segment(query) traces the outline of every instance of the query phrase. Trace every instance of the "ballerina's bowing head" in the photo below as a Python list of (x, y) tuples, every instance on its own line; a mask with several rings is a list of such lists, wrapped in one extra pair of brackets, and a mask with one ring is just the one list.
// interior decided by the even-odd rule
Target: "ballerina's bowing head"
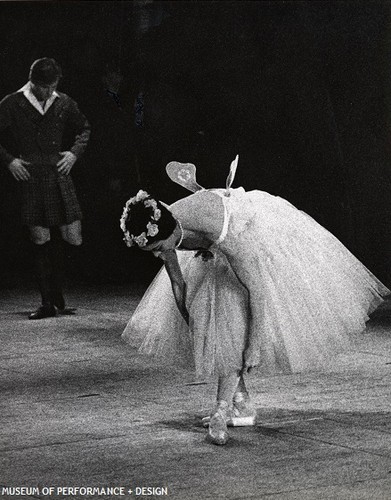
[(173, 250), (179, 246), (183, 237), (183, 232), (179, 221), (175, 219), (172, 213), (159, 201), (154, 199), (146, 191), (140, 190), (137, 195), (129, 199), (126, 203), (120, 222), (120, 226), (124, 234), (124, 241), (128, 247), (136, 246), (141, 249), (147, 251), (152, 251), (155, 255), (161, 252)]

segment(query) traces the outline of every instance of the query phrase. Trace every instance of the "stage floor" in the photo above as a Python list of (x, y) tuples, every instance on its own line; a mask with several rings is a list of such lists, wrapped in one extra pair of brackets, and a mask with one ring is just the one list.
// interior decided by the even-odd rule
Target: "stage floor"
[[(201, 418), (212, 409), (216, 385), (210, 381), (196, 382), (191, 371), (158, 367), (148, 358), (138, 354), (136, 348), (123, 343), (119, 337), (143, 291), (143, 286), (79, 286), (67, 294), (69, 305), (77, 307), (76, 314), (30, 322), (26, 315), (38, 306), (35, 289), (24, 288), (1, 290), (1, 328), (0, 498), (166, 498), (182, 500), (228, 499), (341, 500), (390, 500), (391, 493), (391, 302), (387, 301), (370, 321), (365, 332), (355, 337), (353, 353), (340, 356), (326, 373), (261, 378), (256, 375), (247, 378), (257, 406), (257, 421), (254, 427), (230, 429), (231, 441), (223, 448), (206, 443)], [(13, 495), (12, 487), (29, 488), (20, 495)], [(88, 488), (102, 488), (87, 496)]]

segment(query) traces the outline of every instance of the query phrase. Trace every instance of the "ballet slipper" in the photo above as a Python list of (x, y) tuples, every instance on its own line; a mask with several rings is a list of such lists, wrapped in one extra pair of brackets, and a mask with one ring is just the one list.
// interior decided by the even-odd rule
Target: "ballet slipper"
[(210, 419), (207, 438), (211, 443), (218, 445), (225, 445), (229, 438), (227, 430), (227, 424), (228, 404), (224, 401), (219, 402), (215, 411), (211, 416)]

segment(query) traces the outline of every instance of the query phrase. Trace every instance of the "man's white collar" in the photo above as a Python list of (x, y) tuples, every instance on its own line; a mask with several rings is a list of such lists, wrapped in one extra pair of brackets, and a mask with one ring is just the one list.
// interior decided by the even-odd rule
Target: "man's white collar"
[(37, 99), (33, 93), (31, 89), (31, 83), (29, 80), (22, 88), (17, 91), (22, 92), (24, 95), (39, 113), (43, 115), (46, 113), (55, 100), (59, 95), (55, 90), (52, 95), (45, 103), (44, 109)]

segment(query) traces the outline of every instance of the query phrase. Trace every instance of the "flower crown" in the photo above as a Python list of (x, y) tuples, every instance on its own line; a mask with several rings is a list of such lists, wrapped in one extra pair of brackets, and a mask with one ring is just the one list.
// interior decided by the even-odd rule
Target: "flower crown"
[[(157, 208), (157, 201), (151, 197), (146, 191), (139, 190), (136, 196), (129, 199), (126, 203), (120, 221), (120, 227), (124, 234), (124, 240), (127, 246), (131, 247), (136, 244), (139, 247), (145, 247), (148, 243), (148, 236), (153, 237), (157, 235), (159, 231), (159, 227), (156, 223), (161, 217), (161, 210)], [(131, 205), (135, 205), (143, 201), (144, 206), (152, 209), (153, 213), (146, 227), (146, 231), (143, 231), (140, 235), (136, 236), (129, 232), (126, 227), (126, 220), (129, 214)]]

